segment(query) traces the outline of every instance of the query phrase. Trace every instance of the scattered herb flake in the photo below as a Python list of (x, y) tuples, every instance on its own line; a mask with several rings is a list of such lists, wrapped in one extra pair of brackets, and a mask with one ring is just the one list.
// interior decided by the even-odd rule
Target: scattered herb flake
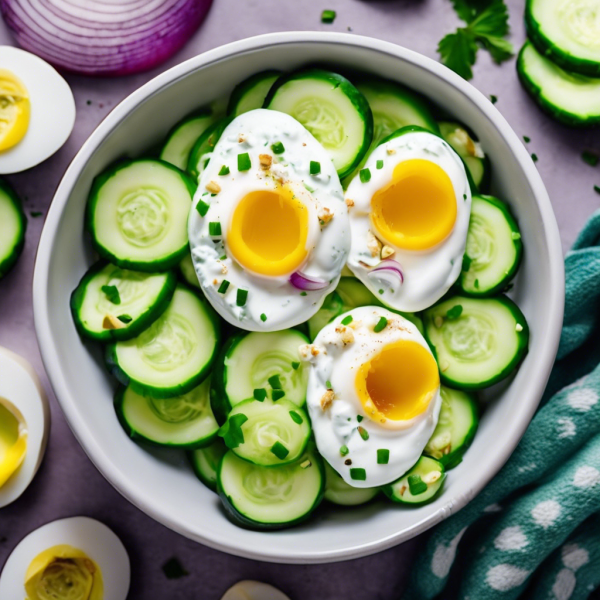
[(323, 10), (321, 16), (321, 22), (324, 23), (329, 24), (333, 23), (336, 17), (336, 11), (332, 10)]
[(264, 313), (263, 312), (260, 316), (260, 318), (262, 322), (266, 322), (267, 318), (266, 314)]
[(230, 174), (230, 170), (228, 166), (224, 165), (223, 165), (220, 170), (218, 174), (220, 176), (225, 176)]
[(131, 323), (133, 319), (130, 315), (126, 314), (121, 315), (117, 316), (117, 319), (124, 323), (125, 324)]
[(279, 375), (275, 374), (268, 378), (268, 382), (272, 389), (282, 389), (282, 386), (279, 377)]
[(351, 468), (350, 471), (350, 476), (352, 480), (363, 481), (367, 480), (366, 479), (366, 470), (363, 468)]
[(262, 402), (266, 399), (267, 395), (267, 390), (263, 388), (258, 388), (253, 390), (253, 395), (254, 399), (260, 402)]
[(199, 214), (203, 217), (206, 215), (209, 209), (210, 205), (202, 200), (201, 198), (196, 205), (196, 209)]
[(273, 444), (271, 448), (271, 452), (278, 458), (283, 461), (288, 455), (290, 451), (283, 445), (278, 441)]
[(357, 429), (361, 437), (364, 441), (367, 441), (369, 438), (369, 434), (367, 430), (364, 427), (360, 426)]
[(377, 160), (376, 163), (376, 168), (377, 170), (381, 170), (382, 169), (384, 165), (384, 161), (382, 160)]
[(209, 222), (209, 235), (212, 237), (217, 237), (222, 235), (221, 223), (217, 221), (218, 222)]
[(498, 100), (497, 96), (493, 95), (490, 95), (490, 100), (492, 104), (496, 104)]
[(534, 153), (532, 153), (531, 156), (532, 161), (535, 163), (539, 162), (538, 161), (538, 158), (536, 154)]
[(218, 289), (218, 293), (223, 294), (225, 294), (230, 285), (230, 282), (227, 280), (223, 280), (220, 285)]
[(427, 489), (427, 485), (421, 478), (419, 474), (408, 475), (408, 480), (409, 490), (411, 495), (415, 496), (424, 493)]
[(531, 140), (531, 138), (527, 136), (523, 136), (523, 139), (525, 143), (529, 143)]
[(472, 259), (466, 254), (463, 255), (462, 268), (462, 272), (468, 272), (470, 269), (472, 263)]
[(590, 166), (595, 167), (599, 163), (600, 157), (596, 152), (586, 150), (582, 152), (581, 158), (584, 162)]
[(377, 452), (377, 464), (388, 464), (389, 462), (390, 451), (387, 449), (378, 449)]
[(364, 183), (370, 181), (371, 177), (371, 173), (369, 169), (368, 168), (364, 168), (359, 171), (359, 177), (361, 182)]
[(289, 411), (290, 416), (294, 422), (300, 425), (304, 422), (304, 421), (301, 415), (297, 412), (293, 410)]
[(374, 327), (373, 331), (377, 333), (381, 332), (387, 326), (388, 322), (386, 318), (382, 316)]
[(511, 233), (511, 238), (514, 240), (519, 240), (521, 239), (521, 235), (519, 232), (513, 231)]
[(348, 315), (341, 321), (342, 325), (346, 326), (350, 324), (353, 320), (353, 319), (352, 315)]
[(462, 305), (458, 304), (450, 308), (446, 313), (446, 318), (450, 320), (454, 320), (458, 319), (461, 315), (463, 311), (463, 309)]
[(300, 362), (297, 361), (293, 361), (291, 364), (293, 369), (296, 370), (300, 367)]
[(343, 456), (345, 456), (349, 454), (349, 450), (347, 446), (346, 445), (342, 445), (340, 448), (340, 454)]
[(309, 459), (307, 459), (300, 464), (301, 468), (304, 469), (308, 468), (313, 465)]
[(223, 438), (224, 443), (228, 448), (233, 449), (244, 443), (244, 436), (241, 427), (249, 419), (244, 413), (239, 413), (234, 415), (229, 416), (226, 422), (218, 431), (218, 435)]
[(237, 161), (238, 171), (242, 172), (250, 170), (251, 166), (251, 161), (250, 157), (248, 153), (243, 153), (237, 155)]
[(105, 294), (107, 298), (112, 304), (119, 305), (121, 304), (120, 294), (118, 288), (113, 285), (103, 285), (100, 290)]
[(361, 415), (357, 415), (357, 420), (359, 423), (362, 422), (364, 417)]
[(307, 292), (306, 291), (302, 291), (300, 294), (300, 296), (307, 296)]
[(479, 289), (480, 286), (479, 281), (480, 280), (476, 279), (474, 281), (474, 285), (475, 289)]
[(333, 389), (332, 386), (331, 382), (328, 380), (327, 380), (325, 385), (328, 390), (332, 390)]
[(43, 214), (43, 212), (39, 211), (32, 211), (31, 210), (30, 215), (32, 218), (36, 218), (42, 216)]
[(382, 295), (384, 294), (384, 291), (385, 290), (382, 289), (378, 290), (378, 292), (381, 296)]
[(240, 307), (245, 305), (247, 300), (248, 294), (248, 290), (242, 289), (238, 289), (237, 292), (236, 301), (236, 305)]
[(316, 175), (320, 173), (321, 171), (321, 167), (320, 162), (314, 161), (310, 161), (310, 164), (309, 171), (311, 175)]
[[(168, 579), (177, 579), (189, 575), (189, 572), (182, 566), (180, 562), (176, 557), (171, 557), (162, 567), (163, 572)], [(88, 103), (92, 103), (89, 100)]]
[(600, 194), (600, 186), (596, 185), (594, 185), (594, 189), (596, 193)]
[(283, 154), (285, 150), (284, 146), (281, 142), (277, 142), (271, 145), (271, 149), (273, 153), (279, 155), (279, 154)]
[(280, 389), (274, 389), (272, 392), (271, 396), (273, 401), (277, 401), (285, 396), (285, 391)]

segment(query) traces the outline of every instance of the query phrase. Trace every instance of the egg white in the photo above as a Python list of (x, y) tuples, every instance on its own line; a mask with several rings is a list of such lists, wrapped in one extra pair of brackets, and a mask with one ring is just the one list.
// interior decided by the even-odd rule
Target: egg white
[(268, 584), (252, 580), (243, 580), (238, 582), (226, 591), (220, 600), (289, 600), (289, 597), (278, 589)]
[[(192, 258), (200, 284), (210, 303), (223, 318), (234, 325), (250, 331), (274, 331), (292, 327), (309, 319), (320, 307), (325, 297), (337, 284), (350, 247), (350, 233), (347, 208), (344, 201), (343, 192), (335, 167), (324, 148), (303, 126), (287, 114), (262, 108), (239, 115), (224, 131), (212, 154), (208, 165), (201, 175), (189, 219), (188, 231)], [(308, 257), (301, 269), (302, 274), (329, 282), (322, 290), (304, 292), (290, 284), (290, 274), (275, 277), (253, 274), (242, 267), (227, 251), (227, 233), (236, 205), (250, 192), (276, 188), (275, 178), (293, 187), (295, 193), (310, 212), (307, 241)], [(214, 243), (210, 236), (208, 224), (215, 221), (221, 222), (223, 242)], [(238, 172), (237, 155), (245, 152), (249, 154), (252, 166), (248, 172)], [(269, 173), (260, 168), (259, 154), (270, 154), (274, 159)], [(239, 288), (249, 290), (245, 306), (236, 306), (236, 295)], [(325, 226), (319, 223), (319, 214), (326, 207), (334, 216)], [(196, 204), (201, 199), (211, 205), (203, 218), (197, 213)], [(310, 161), (318, 161), (322, 169), (319, 175), (309, 175)], [(277, 142), (283, 143), (286, 151), (280, 155), (272, 153), (271, 145)], [(215, 181), (222, 189), (212, 197), (205, 186)], [(226, 294), (219, 294), (217, 290), (223, 278), (231, 282)], [(231, 172), (225, 176), (217, 175), (224, 164)], [(261, 319), (262, 313), (266, 316), (266, 322)]]
[(18, 499), (29, 486), (41, 463), (46, 449), (50, 425), (50, 412), (47, 397), (40, 381), (32, 366), (23, 358), (4, 348), (0, 347), (0, 403), (3, 399), (18, 410), (24, 419), (27, 432), (27, 448), (25, 457), (19, 468), (0, 488), (0, 509)]
[(0, 599), (22, 599), (25, 593), (24, 584), (27, 570), (32, 560), (42, 552), (56, 545), (69, 545), (82, 551), (97, 564), (101, 571), (104, 588), (104, 598), (112, 600), (126, 600), (130, 584), (130, 563), (128, 555), (121, 541), (107, 526), (93, 519), (79, 516), (55, 521), (42, 526), (25, 537), (12, 552), (5, 564), (0, 576)]
[[(384, 424), (370, 419), (366, 412), (355, 389), (355, 380), (359, 368), (381, 351), (384, 346), (400, 340), (410, 340), (418, 343), (431, 354), (429, 347), (415, 325), (401, 316), (381, 307), (366, 306), (355, 309), (336, 318), (319, 332), (313, 344), (317, 351), (316, 356), (311, 352), (304, 352), (311, 365), (307, 393), (307, 405), (317, 446), (320, 453), (350, 486), (361, 488), (380, 486), (398, 479), (416, 463), (436, 426), (441, 406), (439, 385), (425, 412), (405, 422), (388, 420)], [(337, 329), (347, 315), (353, 315), (352, 330), (354, 342), (344, 345)], [(321, 405), (321, 399), (327, 390), (327, 380), (331, 385), (336, 397), (330, 407), (324, 411)], [(365, 482), (350, 479), (350, 468), (365, 468), (367, 475)], [(385, 465), (377, 465), (377, 448), (390, 450), (389, 463)], [(389, 322), (383, 331), (376, 333), (372, 329), (382, 316)], [(363, 440), (357, 430), (359, 424), (369, 432), (369, 440)], [(339, 449), (344, 445), (348, 446), (349, 454), (343, 457)], [(356, 421), (359, 414), (364, 418), (361, 422)], [(344, 464), (350, 458), (352, 465)]]
[(31, 110), (29, 126), (23, 139), (13, 147), (0, 152), (0, 174), (17, 173), (35, 166), (50, 157), (65, 143), (72, 131), (76, 114), (74, 98), (70, 87), (60, 74), (49, 64), (34, 54), (9, 46), (0, 46), (0, 66), (10, 71), (20, 79), (28, 90)]
[[(370, 181), (363, 183), (358, 176), (353, 179), (346, 192), (346, 198), (355, 202), (350, 211), (350, 220), (352, 235), (352, 245), (348, 260), (348, 267), (371, 291), (383, 303), (391, 308), (407, 312), (416, 312), (431, 306), (447, 292), (460, 275), (469, 223), (471, 204), (471, 192), (464, 166), (460, 158), (444, 140), (433, 134), (419, 131), (405, 133), (386, 142), (375, 148), (365, 165), (371, 173)], [(404, 278), (403, 283), (394, 285), (377, 277), (376, 273), (368, 274), (382, 261), (379, 256), (373, 257), (368, 247), (369, 232), (378, 235), (370, 220), (371, 200), (375, 193), (392, 181), (394, 168), (401, 162), (413, 159), (422, 159), (430, 161), (442, 168), (452, 181), (457, 207), (455, 226), (447, 238), (429, 250), (419, 251), (406, 250), (385, 242), (394, 248), (395, 253), (391, 258), (400, 263)], [(383, 168), (377, 169), (377, 161), (383, 161)]]

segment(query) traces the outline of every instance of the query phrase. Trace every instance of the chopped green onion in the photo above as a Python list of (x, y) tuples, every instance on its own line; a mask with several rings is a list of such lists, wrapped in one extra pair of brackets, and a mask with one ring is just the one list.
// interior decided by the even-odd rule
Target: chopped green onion
[(250, 170), (251, 166), (251, 160), (248, 153), (243, 153), (237, 155), (237, 161), (238, 171), (242, 172)]
[(294, 422), (300, 425), (303, 423), (303, 419), (301, 415), (297, 412), (293, 410), (289, 411), (290, 416)]
[(209, 235), (212, 237), (217, 237), (222, 235), (222, 231), (220, 222), (209, 222)]
[(599, 194), (600, 194), (600, 186), (596, 185), (594, 185), (594, 191)]
[(491, 100), (492, 104), (496, 104), (498, 100), (497, 96), (493, 95), (490, 95), (490, 102)]
[(218, 435), (223, 438), (224, 443), (228, 448), (233, 449), (244, 443), (244, 435), (241, 427), (249, 418), (244, 414), (240, 413), (229, 417), (223, 426), (218, 430)]
[(315, 161), (310, 161), (310, 164), (309, 171), (311, 175), (316, 175), (320, 173), (321, 171), (321, 166), (319, 162)]
[(454, 320), (458, 319), (461, 315), (463, 311), (463, 309), (462, 305), (458, 304), (450, 308), (446, 313), (446, 318), (450, 320)]
[(378, 289), (378, 293), (381, 295), (385, 294), (384, 293), (384, 289), (380, 289), (379, 291)]
[[(161, 567), (167, 579), (178, 579), (185, 576), (189, 575), (189, 572), (182, 566), (180, 562), (176, 557), (172, 557)], [(88, 104), (91, 104), (91, 101), (88, 101)]]
[(584, 162), (590, 166), (594, 167), (599, 163), (600, 157), (596, 152), (586, 150), (582, 152), (581, 158)]
[(370, 181), (371, 177), (371, 173), (369, 169), (368, 168), (364, 168), (359, 171), (359, 177), (361, 182), (364, 183)]
[(388, 322), (386, 318), (382, 316), (374, 327), (374, 332), (378, 333), (382, 331), (387, 326)]
[(534, 153), (532, 153), (531, 156), (531, 158), (534, 163), (538, 162), (538, 158), (536, 154)]
[(268, 378), (268, 382), (273, 389), (282, 389), (282, 386), (278, 375), (276, 374)]
[(267, 390), (263, 388), (258, 388), (253, 390), (253, 395), (254, 399), (260, 402), (262, 402), (266, 399), (267, 395)]
[(210, 205), (202, 200), (201, 198), (196, 205), (196, 209), (199, 214), (203, 217), (206, 215), (209, 209)]
[(511, 236), (513, 240), (517, 240), (521, 239), (521, 234), (518, 232), (513, 231), (512, 233), (511, 231)]
[(261, 321), (264, 322), (267, 320), (267, 317), (265, 313), (262, 313), (260, 316)]
[(300, 294), (300, 296), (307, 296), (307, 292), (306, 291), (302, 291)]
[(230, 170), (228, 166), (224, 165), (223, 165), (220, 170), (218, 174), (220, 176), (226, 176), (226, 175), (230, 174)]
[(362, 422), (364, 417), (361, 415), (357, 415), (357, 420), (359, 423)]
[(325, 386), (326, 384), (326, 388), (329, 390), (333, 389), (330, 381), (328, 380), (327, 379)]
[(475, 289), (479, 289), (480, 286), (479, 281), (480, 280), (476, 279), (474, 281), (474, 285)]
[(324, 23), (329, 24), (333, 23), (336, 17), (336, 11), (332, 10), (323, 10), (321, 16), (321, 22)]
[(364, 441), (367, 441), (369, 439), (369, 435), (368, 431), (361, 426), (360, 425), (357, 429), (361, 437)]
[(426, 483), (421, 479), (420, 475), (415, 474), (413, 475), (409, 475), (408, 478), (409, 492), (410, 490), (411, 495), (415, 496), (424, 493), (428, 487)]
[(271, 394), (274, 401), (276, 401), (284, 397), (285, 395), (285, 391), (280, 389), (274, 389)]
[(387, 464), (389, 463), (389, 459), (390, 451), (387, 449), (378, 449), (377, 452), (377, 464)]
[(43, 215), (43, 212), (39, 211), (31, 211), (30, 214), (31, 217), (35, 218), (39, 217)]
[(127, 314), (125, 314), (117, 316), (118, 320), (126, 324), (130, 323), (133, 320), (131, 316)]
[(527, 136), (523, 136), (523, 139), (525, 143), (529, 143), (531, 141), (530, 137)]
[(278, 441), (273, 444), (271, 448), (271, 452), (278, 458), (283, 461), (288, 455), (290, 451), (283, 445)]
[(227, 255), (221, 255), (223, 256), (219, 257), (219, 261), (220, 260), (222, 261), (227, 259)]
[(294, 361), (291, 364), (293, 369), (296, 370), (300, 367), (300, 362)]
[(283, 154), (285, 150), (284, 146), (281, 142), (277, 142), (271, 145), (271, 150), (272, 150), (274, 154)]
[(350, 471), (350, 476), (352, 480), (363, 481), (367, 480), (366, 479), (366, 470), (363, 468), (351, 468)]
[(382, 169), (384, 165), (384, 161), (382, 160), (377, 160), (376, 165), (377, 170), (378, 170)]
[(470, 269), (472, 263), (472, 259), (466, 254), (463, 255), (462, 266), (462, 272), (468, 272)]
[(248, 290), (240, 289), (238, 289), (237, 292), (236, 301), (236, 305), (241, 307), (245, 305), (247, 300), (248, 294)]
[(349, 325), (353, 320), (353, 319), (352, 315), (349, 315), (342, 319), (341, 323), (345, 326)]
[(346, 445), (342, 445), (340, 448), (340, 454), (343, 456), (345, 456), (349, 454), (349, 450), (347, 446)]
[(227, 289), (229, 288), (230, 282), (227, 280), (223, 280), (220, 285), (218, 289), (218, 293), (222, 294), (226, 293)]
[(106, 296), (109, 301), (113, 304), (117, 305), (121, 304), (120, 294), (118, 288), (113, 285), (102, 285), (101, 290)]

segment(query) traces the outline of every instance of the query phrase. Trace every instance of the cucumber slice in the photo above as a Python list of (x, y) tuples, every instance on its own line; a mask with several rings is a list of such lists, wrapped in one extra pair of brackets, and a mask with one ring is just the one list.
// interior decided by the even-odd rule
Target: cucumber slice
[(222, 458), (218, 474), (217, 488), (227, 513), (235, 523), (249, 528), (263, 530), (280, 529), (294, 525), (306, 519), (323, 499), (325, 477), (321, 457), (315, 452), (309, 449), (299, 460), (292, 464), (278, 467), (264, 467), (255, 465), (238, 457), (234, 452), (230, 451)]
[(522, 240), (518, 227), (506, 204), (496, 198), (489, 196), (473, 196), (463, 269), (457, 285), (465, 295), (476, 297), (491, 296), (505, 289), (518, 270), (522, 255)]
[(481, 190), (487, 188), (490, 178), (490, 163), (489, 159), (483, 152), (479, 143), (468, 131), (466, 127), (455, 122), (439, 122), (440, 133), (443, 138), (455, 151), (463, 160), (468, 170), (477, 189)]
[(442, 405), (436, 428), (424, 450), (424, 454), (440, 461), (447, 470), (455, 467), (462, 461), (462, 457), (474, 438), (479, 423), (477, 404), (473, 395), (469, 393), (441, 386)]
[(314, 316), (307, 321), (310, 340), (313, 341), (321, 329), (337, 316), (344, 312), (344, 306), (340, 295), (334, 291), (326, 297), (321, 307)]
[(4, 276), (13, 266), (16, 262), (22, 251), (25, 243), (25, 236), (27, 220), (20, 200), (10, 186), (4, 181), (0, 179), (0, 278)]
[(254, 109), (261, 108), (270, 89), (281, 74), (278, 70), (267, 70), (253, 75), (236, 86), (232, 91), (227, 109), (227, 114), (234, 117)]
[(204, 131), (216, 120), (211, 109), (203, 109), (195, 114), (187, 117), (176, 125), (169, 134), (160, 154), (160, 159), (173, 165), (182, 170), (186, 169), (188, 162), (190, 153), (194, 145)]
[(326, 483), (324, 499), (334, 504), (345, 506), (354, 506), (364, 504), (370, 501), (378, 495), (380, 488), (355, 488), (346, 483), (342, 477), (325, 461), (323, 461), (325, 469)]
[(446, 475), (444, 467), (442, 463), (430, 457), (422, 456), (413, 468), (400, 478), (394, 482), (383, 487), (382, 489), (386, 496), (393, 501), (401, 504), (422, 505), (434, 499), (442, 488)]
[(195, 288), (200, 289), (200, 285), (196, 273), (192, 260), (191, 255), (187, 254), (182, 260), (179, 264), (179, 269), (184, 281), (189, 285)]
[(564, 69), (593, 77), (600, 77), (600, 24), (597, 0), (528, 0), (526, 4), (525, 19), (528, 36), (540, 53)]
[(142, 271), (165, 271), (175, 266), (184, 256), (188, 248), (187, 221), (195, 186), (185, 173), (165, 162), (151, 159), (122, 162), (108, 169), (94, 180), (88, 205), (87, 224), (95, 248), (101, 257), (123, 268)]
[(507, 377), (515, 368), (525, 355), (528, 347), (529, 329), (525, 318), (515, 303), (505, 296), (486, 299), (476, 299), (463, 296), (454, 296), (435, 305), (423, 313), (425, 336), (435, 355), (440, 369), (441, 382), (450, 387), (462, 389), (483, 389)]
[(210, 405), (209, 396), (210, 382), (208, 377), (204, 382), (186, 394), (166, 399), (157, 399), (140, 395), (129, 387), (120, 389), (115, 396), (115, 409), (119, 420), (126, 433), (134, 440), (147, 442), (155, 445), (189, 449), (199, 448), (210, 444), (216, 437), (219, 427), (213, 415)]
[(373, 130), (373, 117), (368, 103), (362, 94), (345, 78), (338, 74), (319, 69), (308, 69), (282, 76), (275, 82), (266, 98), (264, 107), (289, 114), (301, 123), (320, 142), (330, 155), (340, 178), (352, 172), (366, 153), (372, 140)]
[(107, 346), (106, 357), (108, 368), (121, 383), (131, 386), (133, 391), (156, 398), (168, 398), (185, 394), (200, 384), (207, 377), (219, 340), (219, 322), (216, 314), (206, 301), (195, 292), (178, 284), (169, 307), (152, 325), (136, 338), (126, 341), (120, 341)]
[(88, 270), (71, 296), (70, 306), (75, 324), (81, 335), (100, 341), (113, 341), (133, 339), (148, 327), (166, 310), (170, 303), (177, 284), (177, 279), (173, 272), (153, 274), (126, 270), (100, 260)]
[(231, 411), (225, 424), (221, 427), (219, 434), (224, 440), (226, 446), (232, 450), (237, 456), (254, 464), (267, 467), (272, 466), (279, 466), (295, 462), (304, 452), (311, 433), (310, 422), (305, 411), (285, 399), (275, 401), (267, 400), (259, 401), (251, 399), (236, 405)]
[(308, 343), (306, 336), (294, 329), (265, 333), (255, 332), (238, 334), (230, 338), (215, 365), (211, 395), (212, 407), (219, 423), (223, 423), (231, 409), (242, 401), (253, 398), (255, 390), (266, 390), (268, 397), (272, 398), (274, 389), (268, 379), (274, 376), (278, 376), (280, 388), (284, 393), (283, 397), (298, 406), (305, 404), (308, 378), (308, 369), (305, 363), (300, 361), (298, 348), (302, 345)]
[(213, 151), (223, 132), (232, 120), (231, 118), (227, 117), (219, 120), (208, 127), (195, 143), (189, 155), (187, 166), (187, 171), (194, 179), (197, 182), (201, 173), (206, 167), (209, 161)]
[(532, 44), (528, 42), (522, 48), (517, 61), (517, 70), (522, 84), (542, 109), (559, 121), (572, 126), (591, 126), (600, 124), (600, 78), (591, 78), (565, 71), (538, 52)]
[(188, 453), (188, 457), (191, 463), (195, 474), (206, 486), (213, 491), (217, 492), (217, 474), (222, 458), (228, 450), (220, 438), (216, 438), (209, 446), (196, 449)]

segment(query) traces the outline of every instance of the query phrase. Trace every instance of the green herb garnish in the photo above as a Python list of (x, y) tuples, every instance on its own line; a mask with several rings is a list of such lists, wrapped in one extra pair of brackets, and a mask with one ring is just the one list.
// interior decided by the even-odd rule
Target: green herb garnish
[(357, 415), (357, 420), (359, 423), (363, 421), (364, 417), (361, 415)]
[(222, 231), (220, 222), (216, 221), (218, 222), (209, 222), (209, 235), (212, 237), (217, 237), (222, 235)]
[(271, 396), (273, 401), (277, 401), (285, 396), (285, 391), (280, 389), (273, 389), (272, 392)]
[(586, 150), (582, 152), (581, 158), (584, 162), (590, 166), (595, 167), (599, 163), (600, 157), (596, 152)]
[(307, 296), (307, 292), (306, 291), (302, 291), (300, 294), (300, 296)]
[(106, 296), (109, 301), (113, 304), (117, 305), (121, 304), (120, 294), (118, 288), (113, 285), (102, 285), (101, 290)]
[(428, 487), (426, 483), (422, 481), (420, 475), (415, 474), (413, 475), (409, 475), (408, 478), (409, 492), (410, 490), (411, 495), (415, 496), (423, 493), (427, 491), (427, 487)]
[[(169, 579), (177, 579), (189, 575), (189, 572), (182, 566), (180, 562), (176, 557), (173, 557), (163, 564), (162, 569), (165, 575)], [(87, 104), (92, 104), (89, 100)]]
[(332, 387), (332, 385), (331, 383), (328, 379), (325, 384), (327, 389), (330, 390), (334, 389)]
[(377, 464), (387, 464), (389, 463), (389, 459), (390, 451), (387, 449), (378, 449), (377, 452)]
[(284, 146), (281, 142), (277, 142), (271, 145), (271, 150), (272, 150), (274, 154), (283, 154), (285, 150)]
[(539, 162), (538, 161), (538, 158), (536, 154), (534, 153), (532, 153), (531, 156), (532, 161), (535, 163)]
[(463, 255), (462, 266), (462, 272), (468, 272), (470, 269), (472, 263), (472, 259), (466, 254)]
[(300, 367), (300, 362), (297, 361), (293, 361), (291, 364), (293, 369), (296, 370)]
[(332, 10), (323, 10), (321, 16), (321, 22), (324, 23), (329, 24), (333, 23), (336, 17), (336, 11)]
[(244, 443), (244, 436), (241, 428), (244, 423), (248, 421), (248, 417), (243, 413), (239, 413), (229, 417), (223, 426), (218, 430), (218, 435), (223, 438), (224, 443), (228, 448), (233, 449)]
[(523, 139), (525, 143), (529, 143), (531, 140), (531, 138), (527, 136), (523, 136)]
[(376, 169), (378, 170), (382, 169), (384, 165), (384, 161), (382, 160), (377, 160), (376, 163)]
[(498, 100), (497, 96), (493, 95), (490, 95), (490, 100), (492, 104), (496, 104)]
[(314, 161), (310, 161), (309, 173), (312, 175), (316, 175), (320, 173), (321, 171), (321, 167), (320, 162)]
[(126, 314), (121, 315), (117, 316), (117, 319), (124, 323), (125, 324), (131, 323), (133, 319), (130, 315)]
[(248, 290), (240, 289), (238, 289), (237, 292), (236, 301), (236, 305), (240, 307), (245, 305), (247, 300), (248, 294)]
[(352, 315), (349, 315), (342, 319), (341, 323), (345, 326), (349, 325), (353, 320), (353, 319)]
[(350, 476), (352, 480), (363, 481), (367, 480), (366, 479), (366, 470), (363, 468), (351, 468), (350, 471)]
[(357, 429), (361, 437), (364, 441), (367, 441), (369, 439), (369, 435), (368, 431), (361, 426), (360, 425)]
[(380, 317), (379, 321), (377, 323), (374, 327), (373, 331), (377, 333), (381, 332), (387, 326), (388, 322), (386, 318), (384, 317)]
[(290, 416), (294, 422), (300, 425), (303, 423), (303, 419), (301, 415), (297, 412), (293, 410), (289, 411)]
[(210, 205), (202, 200), (201, 198), (196, 205), (196, 209), (199, 214), (203, 217), (207, 214)]
[(251, 166), (251, 160), (248, 153), (243, 153), (237, 155), (237, 161), (238, 171), (242, 172), (250, 170)]
[(454, 320), (458, 319), (461, 315), (463, 311), (463, 309), (462, 305), (458, 304), (450, 308), (446, 313), (446, 318), (450, 320)]
[(260, 318), (262, 322), (266, 322), (267, 318), (266, 314), (264, 313), (263, 312), (260, 316)]
[(266, 399), (267, 395), (267, 390), (263, 388), (258, 388), (253, 390), (253, 395), (254, 399), (260, 402), (262, 402)]
[(599, 194), (600, 194), (600, 186), (596, 185), (594, 185), (594, 191)]
[(340, 454), (343, 456), (345, 456), (349, 454), (349, 450), (347, 446), (346, 445), (342, 445), (340, 448)]
[(369, 169), (368, 168), (364, 168), (359, 171), (359, 177), (361, 182), (364, 183), (370, 181), (371, 177), (371, 173)]
[(273, 444), (271, 448), (271, 452), (278, 458), (281, 460), (285, 459), (289, 455), (289, 450), (283, 445), (278, 441)]
[(480, 280), (476, 279), (474, 281), (474, 285), (475, 289), (479, 289), (480, 286), (479, 281)]
[(282, 389), (282, 385), (280, 381), (279, 376), (276, 374), (268, 378), (268, 382), (272, 388), (273, 389)]
[(218, 293), (223, 294), (225, 294), (230, 285), (230, 282), (227, 280), (223, 280), (220, 285), (218, 289)]
[(226, 176), (226, 175), (230, 174), (230, 170), (228, 166), (224, 165), (223, 165), (220, 170), (218, 174), (220, 176)]
[(39, 217), (43, 215), (43, 212), (39, 211), (31, 211), (30, 214), (31, 217), (35, 218)]

